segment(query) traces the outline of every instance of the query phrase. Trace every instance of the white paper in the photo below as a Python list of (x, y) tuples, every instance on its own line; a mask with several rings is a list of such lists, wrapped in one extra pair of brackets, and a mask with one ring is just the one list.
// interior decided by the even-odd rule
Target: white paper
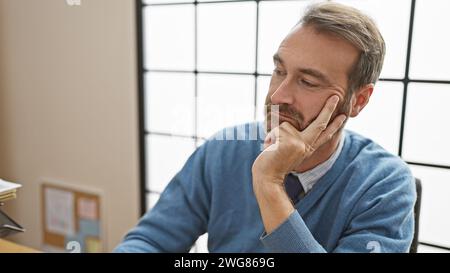
[(21, 185), (19, 184), (14, 183), (5, 181), (1, 179), (0, 180), (0, 194), (5, 192), (9, 192), (10, 191), (21, 187)]
[(80, 218), (92, 220), (96, 220), (98, 219), (97, 210), (97, 204), (95, 200), (93, 199), (83, 198), (79, 198), (78, 203), (78, 215)]
[(74, 212), (74, 196), (72, 192), (62, 190), (47, 188), (45, 189), (46, 227), (48, 232), (50, 232), (66, 236), (72, 235), (75, 233)]

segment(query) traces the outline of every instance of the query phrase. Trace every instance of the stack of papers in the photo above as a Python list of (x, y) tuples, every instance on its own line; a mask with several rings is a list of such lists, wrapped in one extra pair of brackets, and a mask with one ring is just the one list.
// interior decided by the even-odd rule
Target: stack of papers
[(21, 185), (19, 184), (8, 182), (1, 179), (0, 180), (0, 203), (1, 203), (8, 200), (15, 199), (17, 195), (16, 196), (17, 189), (21, 187)]
[[(7, 215), (0, 210), (0, 238), (5, 237), (18, 232), (24, 232), (24, 229)], [(0, 179), (0, 206), (2, 206), (4, 201), (15, 199), (17, 190), (22, 185), (18, 184), (9, 182)]]

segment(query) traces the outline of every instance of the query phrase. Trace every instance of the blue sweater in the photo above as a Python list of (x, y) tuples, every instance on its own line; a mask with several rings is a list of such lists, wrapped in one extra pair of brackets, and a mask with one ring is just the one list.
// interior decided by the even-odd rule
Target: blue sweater
[(256, 140), (249, 140), (248, 134), (242, 135), (237, 129), (240, 140), (218, 140), (212, 137), (192, 154), (184, 166), (169, 183), (154, 208), (144, 215), (137, 226), (127, 234), (124, 240), (114, 251), (119, 252), (188, 252), (200, 235), (208, 232), (208, 248), (210, 252), (404, 252), (408, 251), (413, 237), (414, 227), (413, 208), (416, 196), (413, 176), (405, 163), (398, 157), (387, 152), (381, 147), (370, 140), (350, 131), (346, 131), (344, 146), (341, 153), (333, 166), (296, 205), (296, 209), (285, 222), (270, 234), (265, 234), (257, 202), (253, 192), (251, 166), (261, 150), (263, 136)]

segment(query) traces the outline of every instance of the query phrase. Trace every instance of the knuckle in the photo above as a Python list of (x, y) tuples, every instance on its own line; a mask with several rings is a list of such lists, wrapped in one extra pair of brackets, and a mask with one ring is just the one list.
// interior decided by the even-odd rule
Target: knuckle
[(330, 134), (326, 137), (326, 141), (332, 141), (330, 140), (334, 137), (332, 136), (334, 135)]
[(285, 122), (281, 123), (280, 127), (284, 129), (287, 129), (289, 127), (289, 123), (288, 122)]
[(301, 154), (309, 156), (307, 155), (309, 155), (313, 153), (315, 149), (310, 145), (305, 143), (305, 145), (304, 143), (301, 150)]
[(314, 152), (315, 150), (313, 146), (311, 145), (306, 145), (306, 147), (305, 148), (307, 153), (310, 154)]
[(325, 122), (321, 122), (317, 124), (317, 130), (324, 131), (327, 127), (327, 123)]

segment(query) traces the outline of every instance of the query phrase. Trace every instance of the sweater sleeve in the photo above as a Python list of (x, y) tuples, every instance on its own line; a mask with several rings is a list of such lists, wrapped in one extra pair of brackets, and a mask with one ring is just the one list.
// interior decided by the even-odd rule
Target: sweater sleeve
[[(348, 228), (343, 232), (337, 245), (331, 252), (358, 252), (362, 253), (375, 252), (408, 252), (413, 237), (414, 221), (413, 209), (416, 195), (412, 177), (408, 176), (400, 179), (384, 181), (377, 183), (367, 191), (355, 205), (349, 221)], [(261, 241), (265, 246), (274, 252), (307, 253), (322, 253), (327, 251), (316, 240), (311, 233), (298, 212), (294, 211), (286, 221), (270, 234), (263, 234)]]
[(182, 169), (170, 182), (161, 195), (156, 205), (142, 217), (137, 226), (128, 233), (122, 243), (115, 248), (114, 252), (188, 252), (199, 236), (206, 232), (208, 209), (209, 211), (209, 186), (206, 182), (204, 171), (204, 163), (205, 145), (203, 145), (189, 158)]
[(326, 253), (325, 249), (317, 242), (311, 233), (298, 212), (299, 211), (294, 211), (285, 222), (284, 222), (276, 229), (269, 234), (264, 233), (261, 237), (261, 242), (269, 249), (273, 252), (284, 253)]
[(357, 204), (354, 209), (349, 223), (334, 252), (370, 252), (374, 253), (385, 252), (389, 253), (404, 252), (408, 252), (414, 235), (414, 206), (416, 199), (416, 193), (414, 179), (411, 175), (391, 180), (386, 180), (381, 183), (377, 183), (367, 191)]

